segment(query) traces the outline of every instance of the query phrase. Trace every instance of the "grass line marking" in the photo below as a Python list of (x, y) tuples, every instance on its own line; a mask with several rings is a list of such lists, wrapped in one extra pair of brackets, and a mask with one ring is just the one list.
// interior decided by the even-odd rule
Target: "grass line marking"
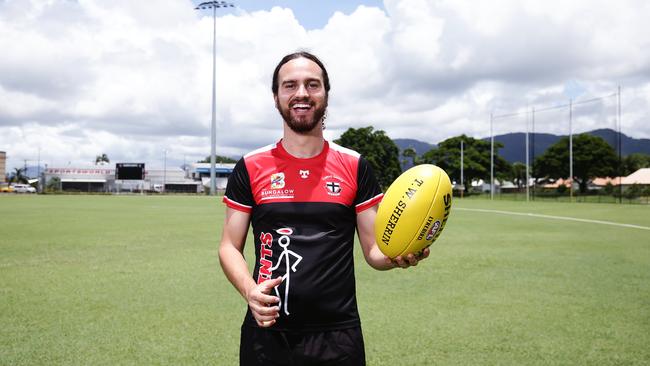
[(617, 223), (613, 222), (597, 220), (576, 218), (572, 217), (556, 216), (540, 214), (515, 212), (508, 211), (485, 209), (461, 208), (455, 208), (456, 210), (460, 210), (482, 212), (503, 214), (508, 215), (525, 216), (559, 220), (574, 221), (580, 222), (601, 224), (615, 226), (638, 229), (650, 231), (650, 227), (630, 224)]

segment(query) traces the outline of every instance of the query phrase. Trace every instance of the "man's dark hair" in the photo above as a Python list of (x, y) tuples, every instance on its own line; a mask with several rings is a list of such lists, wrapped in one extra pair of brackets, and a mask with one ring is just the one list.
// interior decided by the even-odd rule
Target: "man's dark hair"
[(308, 52), (304, 51), (300, 51), (284, 56), (276, 67), (273, 74), (272, 87), (273, 94), (277, 95), (279, 87), (278, 76), (280, 68), (285, 64), (290, 61), (294, 59), (301, 58), (305, 58), (310, 60), (317, 64), (321, 68), (322, 72), (324, 86), (327, 95), (331, 87), (330, 86), (328, 74), (322, 62), (314, 55)]

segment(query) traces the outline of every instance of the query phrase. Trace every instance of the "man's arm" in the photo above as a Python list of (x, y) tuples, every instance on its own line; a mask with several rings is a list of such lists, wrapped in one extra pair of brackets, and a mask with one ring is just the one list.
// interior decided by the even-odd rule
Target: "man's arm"
[(430, 250), (426, 248), (419, 257), (409, 253), (406, 257), (399, 256), (392, 260), (384, 255), (377, 246), (375, 239), (374, 230), (375, 220), (377, 213), (377, 205), (376, 205), (357, 214), (357, 228), (362, 249), (366, 260), (369, 265), (378, 270), (386, 270), (398, 267), (405, 268), (417, 265), (419, 260), (427, 258)]
[(247, 302), (258, 324), (263, 327), (272, 326), (279, 315), (279, 307), (268, 305), (279, 303), (279, 298), (270, 295), (271, 289), (281, 283), (281, 277), (265, 281), (258, 286), (250, 274), (243, 253), (245, 242), (250, 220), (250, 214), (227, 207), (221, 242), (219, 248), (219, 258), (222, 269), (229, 280)]

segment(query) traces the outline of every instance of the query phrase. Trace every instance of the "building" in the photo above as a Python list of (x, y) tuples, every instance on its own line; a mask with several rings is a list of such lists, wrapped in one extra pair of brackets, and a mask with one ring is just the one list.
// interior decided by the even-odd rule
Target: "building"
[[(59, 185), (56, 189), (69, 192), (142, 192), (193, 193), (200, 193), (209, 189), (210, 183), (210, 163), (195, 163), (188, 166), (188, 171), (179, 168), (157, 169), (149, 169), (145, 167), (145, 180), (120, 180), (116, 179), (115, 165), (104, 164), (72, 167), (62, 167), (46, 168), (43, 174), (43, 179), (46, 187), (57, 181)], [(235, 164), (216, 164), (216, 185), (218, 190), (225, 190), (228, 179), (234, 168)]]
[[(193, 163), (190, 167), (191, 177), (192, 179), (201, 181), (202, 185), (208, 189), (210, 185), (210, 173), (211, 163)], [(221, 163), (215, 164), (216, 178), (216, 188), (219, 190), (225, 190), (227, 185), (228, 177), (232, 174), (235, 164), (231, 163)]]
[(6, 152), (2, 151), (0, 151), (0, 182), (5, 182), (6, 180)]
[(590, 189), (598, 189), (606, 187), (608, 185), (616, 186), (620, 184), (622, 177), (598, 177), (593, 179), (589, 185)]
[(171, 169), (151, 169), (145, 170), (145, 186), (144, 190), (149, 191), (172, 193), (199, 193), (202, 191), (201, 186), (201, 182), (187, 177), (186, 172), (180, 168), (175, 168)]
[(151, 192), (184, 193), (197, 193), (202, 192), (201, 181), (188, 178), (186, 172), (180, 168), (164, 169), (145, 169), (145, 180), (116, 180), (115, 166), (103, 165), (92, 165), (84, 167), (46, 168), (44, 174), (45, 187), (59, 181), (59, 190), (70, 192), (142, 192), (147, 191)]
[(43, 174), (43, 179), (46, 188), (58, 179), (59, 185), (58, 189), (64, 191), (91, 192), (110, 192), (115, 185), (115, 169), (111, 168), (107, 165), (94, 165), (96, 166), (78, 167), (52, 168), (46, 168)]
[(640, 185), (646, 185), (650, 186), (650, 168), (642, 168), (625, 177), (623, 177), (621, 183), (625, 186), (630, 186), (635, 184)]

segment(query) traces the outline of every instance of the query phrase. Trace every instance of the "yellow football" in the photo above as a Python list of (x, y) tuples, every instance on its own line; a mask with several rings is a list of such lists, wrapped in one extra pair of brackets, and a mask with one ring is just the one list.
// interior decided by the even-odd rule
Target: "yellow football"
[(411, 253), (416, 254), (432, 244), (439, 237), (443, 230), (450, 214), (452, 199), (452, 188), (450, 180), (445, 171), (434, 165), (425, 164), (415, 166), (402, 173), (390, 186), (386, 192), (379, 206), (375, 223), (375, 235), (377, 244), (382, 252), (388, 257), (393, 258)]

